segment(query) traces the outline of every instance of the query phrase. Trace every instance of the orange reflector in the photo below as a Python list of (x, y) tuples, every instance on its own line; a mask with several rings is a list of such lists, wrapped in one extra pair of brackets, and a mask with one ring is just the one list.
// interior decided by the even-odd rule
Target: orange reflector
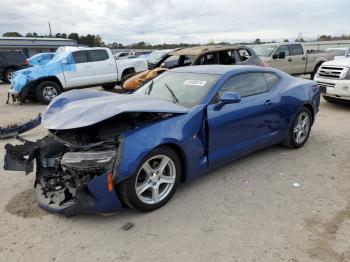
[(108, 185), (108, 191), (111, 192), (113, 191), (113, 186), (112, 177), (112, 173), (110, 173), (106, 176), (108, 177), (108, 182), (107, 187)]

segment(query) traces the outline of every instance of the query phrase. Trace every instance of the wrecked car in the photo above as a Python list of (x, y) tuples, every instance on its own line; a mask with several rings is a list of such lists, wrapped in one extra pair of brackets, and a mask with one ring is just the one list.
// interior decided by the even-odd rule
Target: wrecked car
[(31, 66), (44, 65), (48, 63), (54, 57), (55, 53), (40, 53), (35, 55), (34, 55), (27, 59), (29, 65)]
[(250, 66), (210, 66), (184, 67), (170, 70), (149, 82), (132, 94), (112, 94), (104, 91), (90, 90), (72, 91), (64, 93), (52, 101), (42, 117), (42, 126), (48, 129), (48, 135), (34, 142), (21, 139), (23, 144), (16, 145), (6, 144), (5, 170), (20, 170), (31, 173), (36, 160), (36, 178), (34, 186), (37, 200), (40, 206), (48, 210), (71, 216), (81, 213), (98, 212), (110, 212), (125, 206), (141, 211), (150, 211), (160, 207), (170, 200), (179, 183), (191, 180), (221, 165), (259, 149), (276, 144), (282, 143), (292, 148), (300, 148), (306, 143), (319, 108), (320, 95), (318, 87), (314, 81), (296, 78), (273, 68)]
[(147, 62), (143, 59), (138, 58), (123, 60), (115, 60), (109, 48), (93, 47), (71, 47), (67, 46), (58, 48), (53, 58), (46, 64), (27, 68), (14, 73), (11, 82), (11, 88), (8, 93), (9, 97), (14, 101), (19, 101), (23, 103), (28, 99), (36, 99), (44, 104), (48, 104), (62, 92), (75, 88), (85, 88), (95, 86), (101, 86), (107, 90), (113, 89), (117, 83), (122, 83), (130, 76), (138, 72), (147, 70)]

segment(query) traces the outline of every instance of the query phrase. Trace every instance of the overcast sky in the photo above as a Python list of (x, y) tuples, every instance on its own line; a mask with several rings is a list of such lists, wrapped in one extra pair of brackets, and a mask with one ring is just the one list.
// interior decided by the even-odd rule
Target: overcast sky
[(28, 32), (36, 32), (40, 34), (48, 34), (48, 21), (51, 21), (53, 33), (67, 33), (76, 32), (80, 34), (100, 34), (106, 43), (119, 42), (124, 44), (141, 41), (152, 43), (177, 43), (181, 42), (200, 43), (206, 43), (211, 40), (232, 42), (259, 38), (269, 40), (280, 40), (286, 38), (293, 40), (301, 33), (306, 40), (323, 34), (339, 35), (345, 33), (350, 35), (350, 0), (295, 0), (291, 1), (275, 0), (149, 0), (97, 0), (93, 1), (71, 0), (67, 1), (63, 0), (35, 0), (31, 1), (17, 0), (0, 0), (0, 35), (9, 31), (15, 31), (24, 34)]

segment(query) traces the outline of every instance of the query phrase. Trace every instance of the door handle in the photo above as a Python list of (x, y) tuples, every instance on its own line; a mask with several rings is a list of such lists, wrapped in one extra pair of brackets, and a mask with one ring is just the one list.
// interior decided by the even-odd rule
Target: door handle
[(289, 57), (288, 62), (292, 62), (292, 58), (290, 58)]
[(270, 100), (266, 100), (264, 104), (265, 105), (269, 106), (272, 105), (273, 102)]

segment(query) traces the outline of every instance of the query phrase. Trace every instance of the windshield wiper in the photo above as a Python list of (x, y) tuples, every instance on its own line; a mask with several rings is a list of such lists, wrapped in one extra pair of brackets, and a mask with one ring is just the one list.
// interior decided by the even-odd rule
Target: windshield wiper
[(178, 98), (176, 96), (171, 88), (165, 83), (165, 86), (167, 89), (171, 94), (174, 102), (178, 104), (179, 102)]
[(150, 95), (151, 92), (153, 88), (153, 83), (155, 82), (152, 81), (146, 91), (146, 94), (149, 95)]

